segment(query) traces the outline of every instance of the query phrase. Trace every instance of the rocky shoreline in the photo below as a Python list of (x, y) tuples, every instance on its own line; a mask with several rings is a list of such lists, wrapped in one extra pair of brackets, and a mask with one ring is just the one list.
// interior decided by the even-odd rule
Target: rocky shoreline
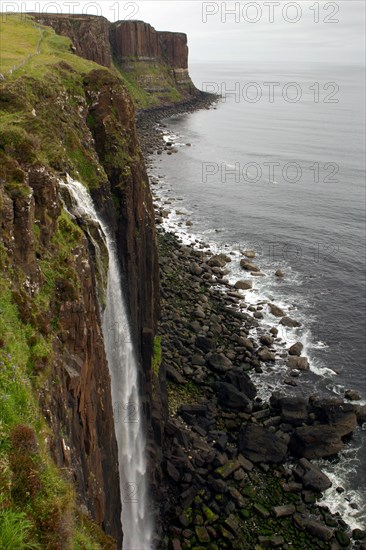
[(156, 152), (160, 154), (168, 147), (167, 151), (173, 152), (173, 150), (169, 151), (169, 148), (164, 141), (161, 129), (165, 126), (161, 121), (174, 115), (193, 112), (202, 109), (211, 109), (219, 99), (217, 95), (199, 91), (197, 89), (197, 95), (185, 101), (175, 104), (162, 105), (155, 107), (141, 110), (136, 113), (136, 124), (139, 135), (139, 141), (144, 153), (148, 165), (149, 162), (148, 156)]
[[(162, 516), (163, 548), (183, 549), (235, 549), (290, 548), (303, 549), (328, 548), (334, 550), (351, 547), (366, 550), (366, 532), (358, 529), (352, 531), (338, 514), (333, 514), (325, 507), (316, 505), (322, 494), (332, 483), (311, 460), (335, 455), (343, 448), (343, 440), (351, 435), (357, 424), (365, 422), (365, 409), (336, 398), (290, 396), (274, 393), (268, 403), (258, 397), (251, 372), (259, 373), (275, 362), (273, 347), (277, 336), (275, 327), (261, 336), (259, 343), (250, 336), (252, 328), (260, 323), (260, 307), (242, 310), (237, 306), (243, 299), (246, 280), (234, 287), (225, 282), (225, 267), (229, 259), (223, 254), (209, 254), (181, 244), (176, 237), (160, 228), (158, 234), (162, 312), (159, 329), (162, 357), (160, 377), (167, 380), (169, 415), (166, 424), (164, 456), (165, 480)], [(139, 126), (142, 146), (147, 160), (149, 154), (165, 150), (169, 155), (172, 146), (164, 142), (162, 130), (155, 127), (160, 117), (144, 117), (144, 124)], [(297, 343), (288, 350), (289, 379), (307, 367), (305, 358), (301, 357), (301, 344)], [(284, 324), (293, 322), (292, 318), (285, 318), (273, 303), (272, 314)], [(247, 257), (243, 259), (243, 271), (253, 271), (252, 259)], [(157, 222), (162, 212), (157, 204)]]

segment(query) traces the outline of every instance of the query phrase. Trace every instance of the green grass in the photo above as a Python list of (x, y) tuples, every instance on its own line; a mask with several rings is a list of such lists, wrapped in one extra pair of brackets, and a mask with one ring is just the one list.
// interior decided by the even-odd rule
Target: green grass
[(13, 300), (10, 284), (4, 277), (0, 276), (0, 379), (0, 430), (3, 437), (2, 445), (6, 444), (6, 438), (16, 424), (26, 421), (37, 425), (38, 415), (38, 409), (34, 401), (27, 371), (28, 362), (31, 356), (31, 351), (27, 341), (34, 332), (33, 328), (22, 323), (19, 316), (18, 310)]
[(9, 158), (30, 165), (40, 164), (58, 171), (67, 170), (70, 174), (84, 182), (89, 188), (96, 187), (105, 181), (106, 177), (95, 152), (87, 143), (88, 127), (81, 119), (79, 110), (82, 102), (86, 108), (84, 89), (84, 79), (91, 71), (101, 68), (95, 63), (81, 58), (71, 53), (70, 47), (71, 42), (68, 38), (56, 35), (52, 29), (34, 23), (31, 18), (13, 15), (0, 18), (0, 71), (4, 77), (0, 102), (0, 177), (7, 181), (7, 186), (14, 186), (14, 192), (24, 192), (21, 187), (15, 188), (14, 183), (23, 183), (24, 175), (19, 168), (10, 165)]
[(162, 360), (161, 336), (155, 336), (154, 341), (153, 351), (152, 362), (152, 369), (156, 376), (157, 375), (158, 375), (159, 370)]
[(56, 35), (52, 29), (35, 23), (30, 16), (10, 15), (0, 14), (1, 52), (0, 71), (6, 79), (14, 79), (24, 75), (34, 77), (43, 77), (46, 65), (53, 65), (61, 60), (67, 62), (76, 70), (80, 72), (89, 72), (91, 66), (98, 67), (97, 63), (89, 62), (71, 53), (71, 42), (68, 38)]
[(34, 538), (32, 522), (26, 517), (25, 513), (12, 510), (0, 510), (0, 548), (3, 550), (32, 550), (41, 549), (40, 545)]
[(136, 106), (141, 109), (156, 106), (163, 103), (172, 103), (182, 101), (182, 95), (176, 86), (175, 80), (171, 74), (171, 68), (161, 63), (136, 61), (132, 59), (131, 62), (121, 64), (116, 61), (114, 63), (115, 70), (120, 74)]

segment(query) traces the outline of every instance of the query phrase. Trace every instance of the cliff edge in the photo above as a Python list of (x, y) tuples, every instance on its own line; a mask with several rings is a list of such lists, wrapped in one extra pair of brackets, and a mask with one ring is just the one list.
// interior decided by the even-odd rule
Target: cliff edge
[(40, 15), (34, 14), (34, 18), (39, 24), (51, 26), (57, 34), (69, 37), (72, 42), (72, 49), (77, 55), (109, 68), (116, 68), (123, 76), (137, 107), (141, 108), (178, 102), (197, 96), (199, 92), (193, 84), (188, 72), (188, 47), (186, 34), (182, 33), (156, 31), (151, 25), (141, 21), (119, 21), (112, 23), (102, 17), (82, 15), (44, 14)]

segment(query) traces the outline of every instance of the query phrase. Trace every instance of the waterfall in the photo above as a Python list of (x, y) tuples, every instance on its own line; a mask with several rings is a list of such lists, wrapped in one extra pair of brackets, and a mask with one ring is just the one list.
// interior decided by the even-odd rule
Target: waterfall
[(115, 241), (111, 236), (108, 229), (97, 213), (87, 189), (79, 182), (67, 176), (67, 184), (60, 180), (60, 186), (67, 189), (73, 202), (84, 219), (98, 225), (108, 250), (109, 260), (106, 305), (103, 315), (103, 331), (106, 353), (111, 379), (111, 386), (114, 414), (115, 435), (117, 440), (122, 508), (123, 550), (151, 550), (152, 546), (153, 527), (148, 503), (144, 429), (138, 383), (138, 363), (133, 343), (123, 294)]

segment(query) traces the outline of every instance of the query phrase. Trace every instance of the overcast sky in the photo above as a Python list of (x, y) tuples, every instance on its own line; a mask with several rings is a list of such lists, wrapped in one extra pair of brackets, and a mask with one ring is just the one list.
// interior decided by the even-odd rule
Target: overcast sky
[[(190, 51), (190, 61), (244, 61), (248, 62), (315, 61), (334, 63), (361, 64), (365, 62), (365, 0), (349, 0), (327, 1), (301, 0), (290, 2), (286, 0), (267, 0), (235, 2), (204, 2), (197, 0), (159, 0), (128, 1), (102, 0), (98, 2), (80, 0), (38, 1), (14, 2), (2, 0), (2, 10), (15, 11), (23, 9), (53, 12), (57, 11), (81, 13), (82, 12), (102, 14), (112, 21), (119, 19), (139, 19), (150, 23), (158, 30), (169, 30), (187, 33)], [(229, 10), (236, 12), (230, 16)]]

